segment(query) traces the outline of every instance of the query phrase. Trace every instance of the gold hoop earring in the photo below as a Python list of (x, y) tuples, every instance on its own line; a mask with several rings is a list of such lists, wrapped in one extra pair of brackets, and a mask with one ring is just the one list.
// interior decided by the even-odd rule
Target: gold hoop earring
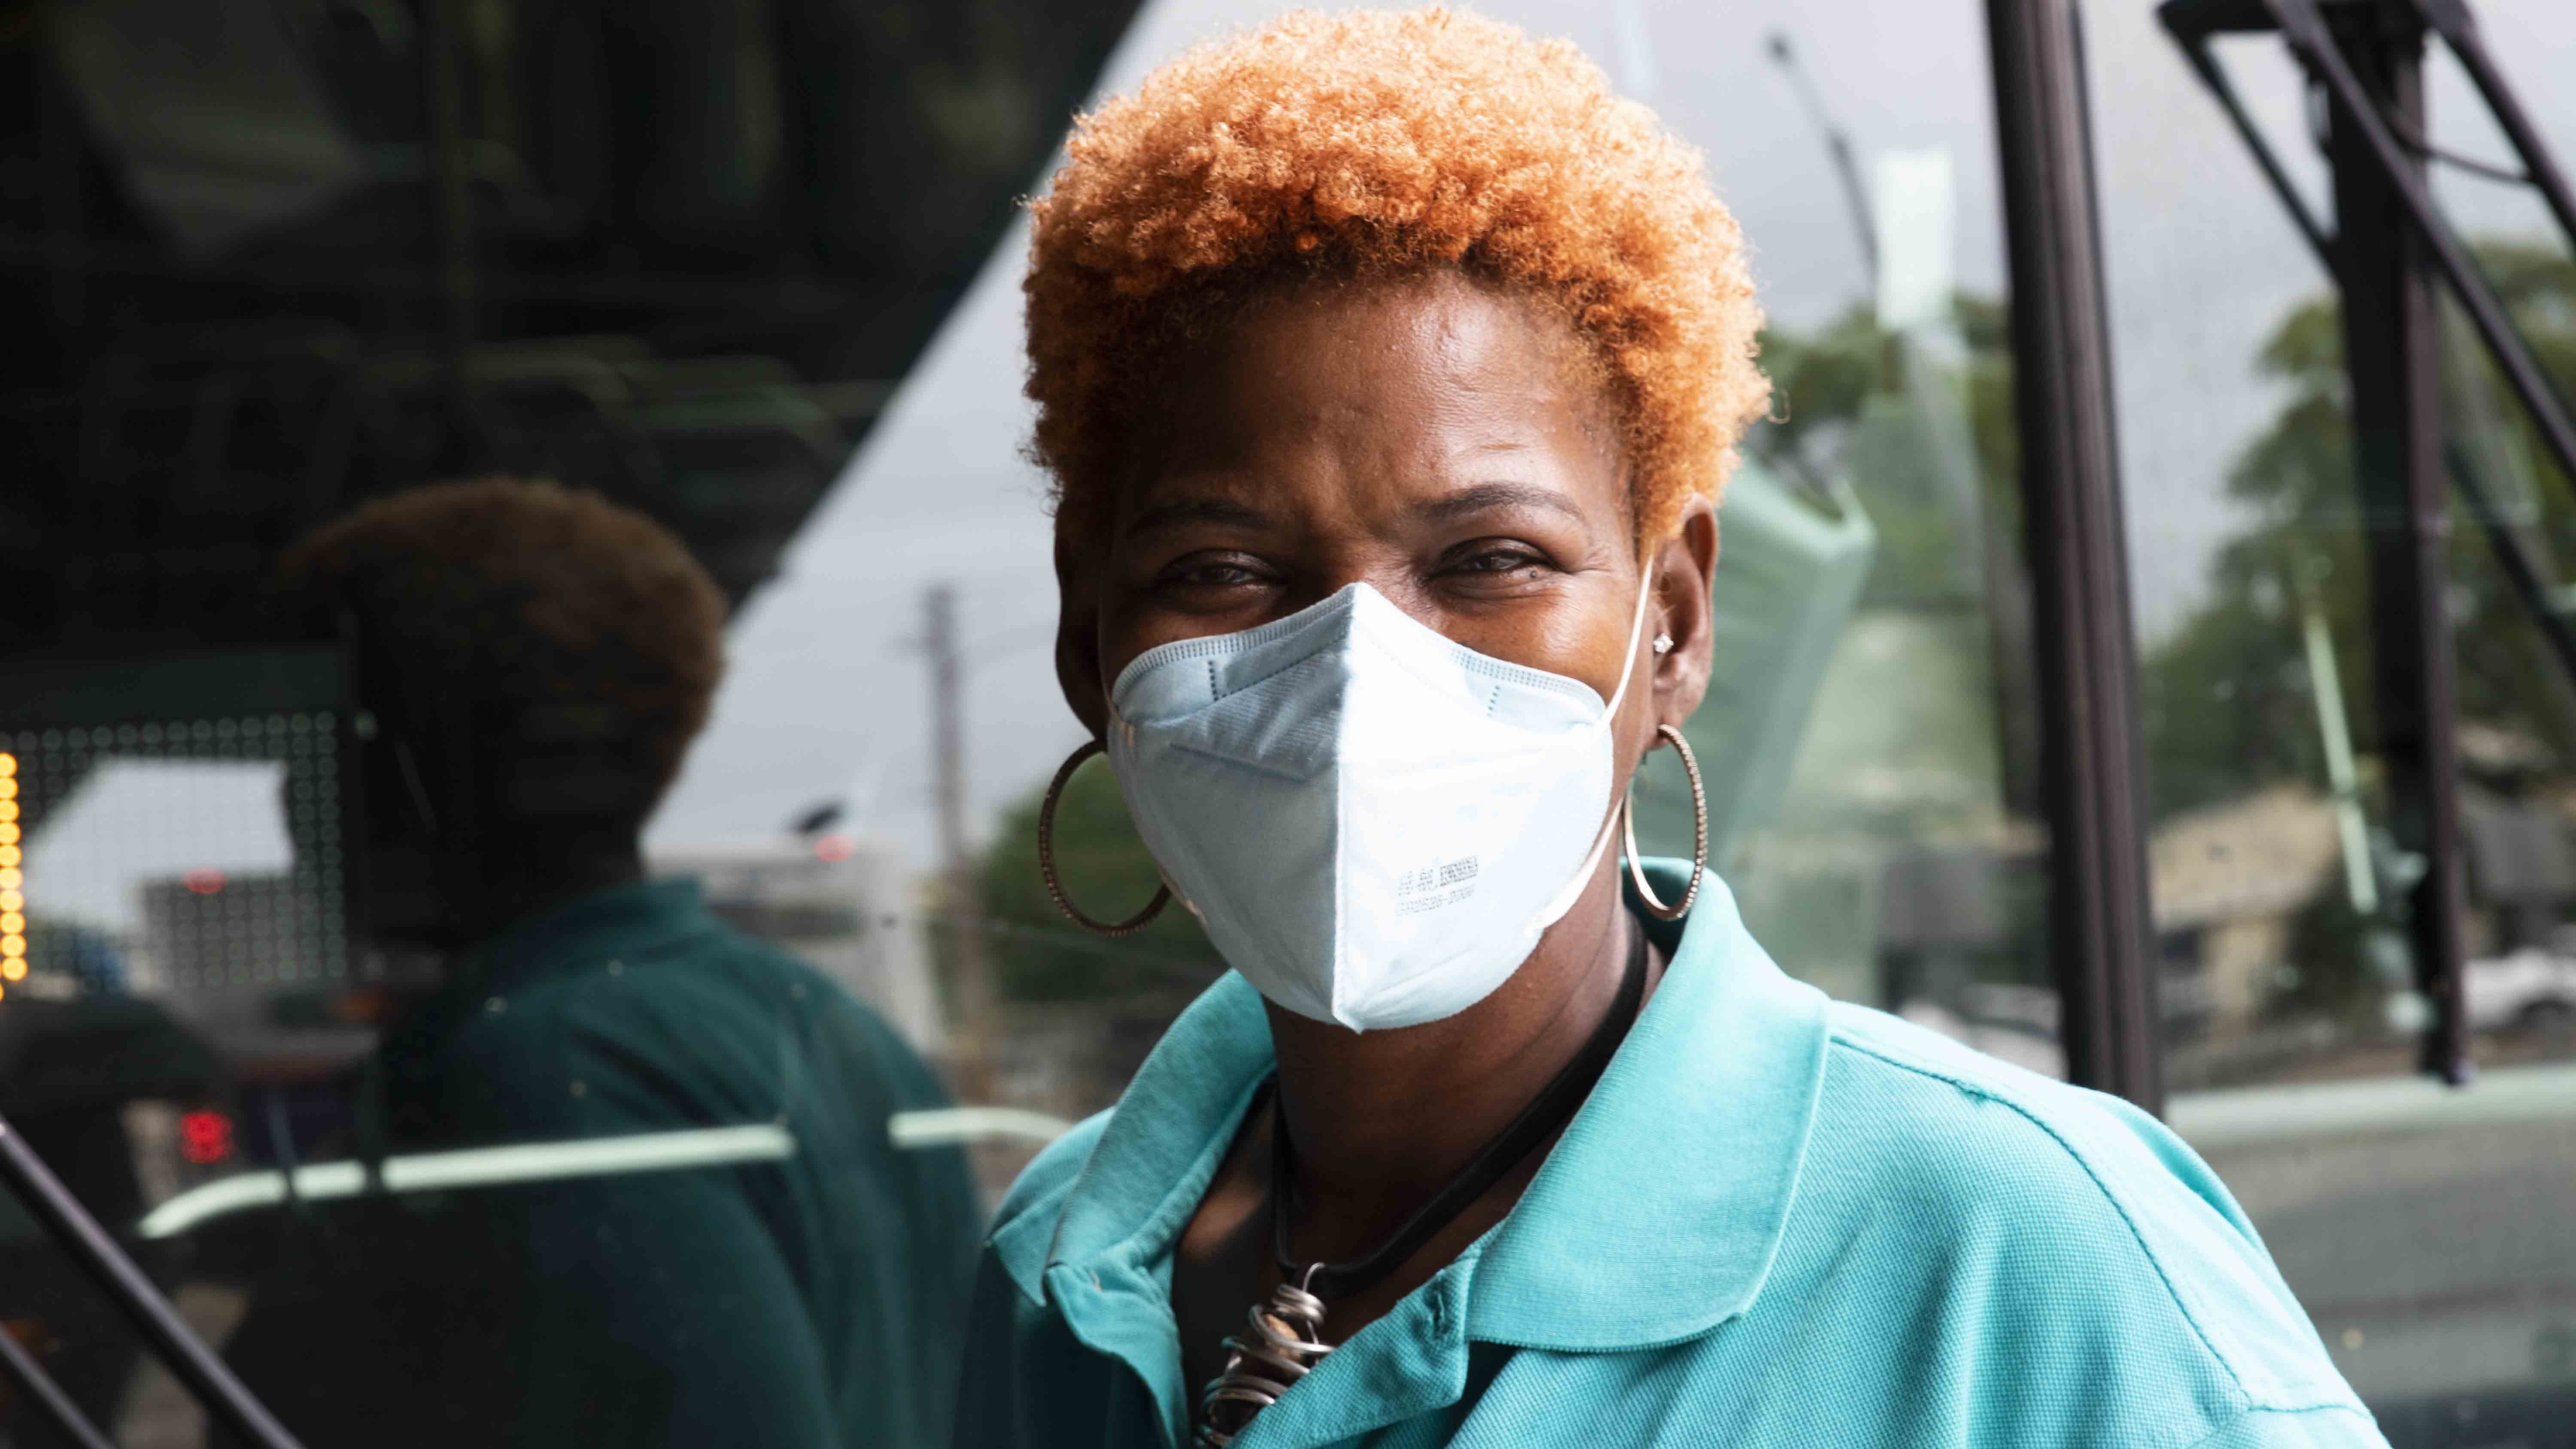
[(1071, 902), (1059, 878), (1055, 862), (1053, 837), (1055, 813), (1062, 792), (1078, 767), (1094, 754), (1106, 753), (1103, 745), (1094, 739), (1077, 748), (1057, 770), (1042, 801), (1037, 827), (1037, 851), (1044, 885), (1057, 908), (1074, 924), (1102, 936), (1116, 938), (1132, 935), (1151, 923), (1172, 899), (1168, 885), (1160, 886), (1154, 898), (1138, 913), (1122, 922), (1108, 923), (1091, 918)]
[(1706, 867), (1708, 843), (1708, 815), (1702, 779), (1692, 752), (1681, 731), (1669, 724), (1658, 724), (1658, 735), (1678, 750), (1692, 789), (1695, 841), (1693, 867), (1685, 890), (1678, 902), (1668, 907), (1658, 899), (1641, 869), (1633, 822), (1633, 776), (1629, 797), (1621, 803), (1627, 867), (1634, 890), (1647, 911), (1661, 921), (1682, 919), (1694, 905)]

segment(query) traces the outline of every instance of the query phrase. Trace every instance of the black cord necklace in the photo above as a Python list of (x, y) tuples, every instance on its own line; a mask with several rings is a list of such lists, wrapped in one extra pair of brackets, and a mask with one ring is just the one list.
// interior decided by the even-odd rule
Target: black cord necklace
[(1435, 1195), (1378, 1245), (1354, 1260), (1338, 1264), (1299, 1262), (1291, 1250), (1291, 1218), (1295, 1210), (1293, 1146), (1278, 1102), (1275, 1076), (1264, 1090), (1271, 1103), (1273, 1152), (1271, 1185), (1273, 1254), (1283, 1279), (1268, 1302), (1251, 1310), (1248, 1331), (1225, 1340), (1228, 1357), (1224, 1372), (1204, 1388), (1197, 1444), (1203, 1449), (1224, 1449), (1249, 1421), (1313, 1368), (1333, 1348), (1319, 1339), (1326, 1303), (1361, 1293), (1383, 1281), (1568, 1122), (1588, 1096), (1632, 1024), (1642, 1001), (1648, 962), (1645, 932), (1633, 928), (1623, 979), (1612, 1007), (1579, 1050), (1544, 1088)]

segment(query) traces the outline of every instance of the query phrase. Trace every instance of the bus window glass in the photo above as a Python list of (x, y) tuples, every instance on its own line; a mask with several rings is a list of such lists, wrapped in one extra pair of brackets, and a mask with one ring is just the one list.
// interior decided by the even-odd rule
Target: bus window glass
[[(2576, 683), (2547, 648), (2456, 488), (2447, 555), (2467, 902), (2465, 980), (2476, 1081), (2458, 1089), (2415, 1075), (2431, 1010), (2417, 989), (2404, 909), (2423, 864), (2392, 817), (2382, 696), (2394, 640), (2373, 623), (2373, 554), (2396, 520), (2362, 504), (2354, 469), (2346, 347), (2335, 288), (2223, 115), (2143, 5), (2087, 6), (2151, 810), (2148, 849), (2170, 1120), (2236, 1191), (2343, 1369), (2399, 1446), (2543, 1441), (2576, 1410), (2565, 1345), (2576, 1318), (2576, 1237), (2552, 1204), (2576, 1191), (2576, 887), (2567, 786), (2576, 756)], [(2565, 559), (2576, 502), (2455, 316), (2444, 316), (2443, 394), (2448, 442), (2488, 474), (2514, 529), (2550, 559)], [(2436, 192), (2566, 386), (2576, 383), (2576, 272), (2542, 212), (2493, 185), (2437, 166)], [(2312, 134), (2312, 98), (2276, 36), (2221, 37), (2214, 53), (2287, 165), (2293, 190), (2332, 226), (2331, 182)], [(2576, 144), (2576, 112), (2547, 83), (2546, 57), (2576, 48), (2576, 17), (2533, 7), (2481, 5), (2478, 16), (2552, 143)], [(2425, 75), (2435, 142), (2468, 155), (2504, 154), (2460, 72), (2437, 49)]]

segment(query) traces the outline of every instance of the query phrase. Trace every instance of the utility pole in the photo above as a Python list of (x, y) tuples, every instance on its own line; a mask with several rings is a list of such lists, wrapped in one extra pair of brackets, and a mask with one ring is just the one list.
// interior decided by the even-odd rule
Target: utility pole
[(939, 919), (947, 947), (957, 1016), (949, 1034), (949, 1057), (957, 1091), (968, 1102), (990, 1101), (995, 997), (982, 947), (980, 885), (967, 845), (962, 674), (955, 587), (942, 581), (926, 589), (923, 644), (930, 661), (936, 805), (940, 846)]

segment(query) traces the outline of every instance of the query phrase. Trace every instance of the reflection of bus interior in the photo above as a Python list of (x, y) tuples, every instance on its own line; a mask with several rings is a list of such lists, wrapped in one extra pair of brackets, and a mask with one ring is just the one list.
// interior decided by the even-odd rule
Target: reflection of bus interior
[[(360, 1024), (327, 1020), (348, 989), (340, 763), (347, 713), (336, 647), (248, 649), (160, 661), (1, 669), (0, 758), (8, 761), (19, 833), (9, 855), (11, 946), (0, 1005), (0, 1108), (95, 1216), (129, 1230), (147, 1208), (269, 1151), (242, 1138), (241, 1104), (344, 1064), (366, 1041)], [(12, 1204), (6, 1316), (39, 1343), (61, 1344), (76, 1360), (61, 1372), (66, 1390), (96, 1412), (114, 1407), (134, 1357), (110, 1310)], [(149, 1266), (166, 1275), (179, 1261), (159, 1253)]]
[[(789, 1149), (771, 1123), (416, 1161), (369, 1146), (353, 1075), (391, 1021), (442, 979), (436, 957), (365, 943), (360, 766), (369, 726), (343, 638), (279, 637), (262, 595), (281, 546), (365, 500), (444, 477), (548, 476), (605, 496), (672, 529), (734, 604), (765, 578), (1000, 232), (1133, 7), (1132, 0), (957, 7), (915, 3), (386, 5), (110, 0), (0, 19), (0, 171), (43, 184), (0, 188), (0, 423), (16, 442), (0, 516), (0, 1113), (211, 1344), (222, 1345), (295, 1224), (351, 1215), (337, 1200), (771, 1161)], [(922, 1046), (932, 1012), (913, 906), (870, 844), (825, 852), (789, 833), (751, 853), (670, 864), (702, 873), (712, 913), (789, 947)], [(197, 1444), (204, 1396), (141, 1360), (135, 1330), (8, 1194), (0, 1194), (0, 1328), (120, 1443)], [(0, 1440), (50, 1443), (22, 1382), (0, 1390)]]
[[(636, 1133), (564, 1136), (541, 1127), (430, 1151), (388, 1142), (384, 1107), (370, 1103), (371, 1062), (382, 1032), (432, 1003), (455, 968), (364, 930), (362, 776), (375, 716), (353, 702), (341, 647), (313, 645), (234, 649), (96, 665), (0, 669), (0, 792), (10, 807), (5, 984), (0, 982), (0, 1110), (95, 1218), (111, 1225), (204, 1337), (219, 1343), (301, 1258), (375, 1276), (398, 1255), (448, 1255), (469, 1271), (498, 1272), (512, 1244), (485, 1245), (483, 1214), (438, 1206), (458, 1195), (778, 1162), (828, 1145), (796, 1140), (787, 1102), (758, 1117)], [(922, 1030), (918, 957), (905, 952), (901, 919), (862, 859), (833, 851), (693, 862), (721, 915), (808, 953), (829, 979)], [(51, 1375), (91, 1418), (151, 1429), (136, 1354), (112, 1311), (12, 1204), (0, 1235), (0, 1318), (47, 1359)], [(433, 1320), (444, 1333), (505, 1332), (479, 1293), (421, 1321), (388, 1299), (367, 1300), (392, 1332)], [(297, 1325), (292, 1352), (319, 1368), (336, 1360)], [(259, 1392), (294, 1402), (272, 1371)], [(452, 1405), (457, 1433), (482, 1421)], [(433, 1443), (446, 1419), (417, 1415)], [(971, 1229), (971, 1208), (959, 1203), (956, 1233)], [(783, 1030), (780, 1049), (809, 1051)]]

